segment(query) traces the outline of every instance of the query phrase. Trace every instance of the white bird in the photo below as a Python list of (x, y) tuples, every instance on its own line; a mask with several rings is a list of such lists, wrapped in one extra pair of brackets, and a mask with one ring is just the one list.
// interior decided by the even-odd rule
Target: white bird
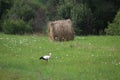
[(52, 53), (49, 53), (49, 55), (45, 55), (40, 57), (40, 61), (42, 58), (42, 60), (49, 61), (50, 58)]

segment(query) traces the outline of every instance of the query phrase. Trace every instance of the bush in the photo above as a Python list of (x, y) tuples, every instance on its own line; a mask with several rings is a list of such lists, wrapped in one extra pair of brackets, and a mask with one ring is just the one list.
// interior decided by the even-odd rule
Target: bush
[(41, 33), (45, 33), (46, 31), (44, 30), (48, 27), (45, 26), (47, 26), (47, 22), (46, 11), (44, 8), (38, 8), (40, 9), (36, 11), (36, 14), (33, 20), (33, 32)]
[(107, 35), (120, 35), (120, 10), (119, 10), (115, 17), (115, 18), (112, 23), (109, 23), (108, 27), (105, 31)]
[(28, 32), (32, 32), (34, 27), (35, 30), (36, 26), (39, 27), (43, 26), (40, 24), (38, 25), (40, 26), (37, 26), (40, 20), (37, 20), (40, 18), (39, 13), (43, 18), (44, 13), (45, 14), (44, 12), (42, 16), (40, 11), (39, 11), (41, 7), (40, 3), (35, 2), (37, 1), (31, 0), (14, 0), (14, 4), (13, 5), (7, 12), (7, 13), (4, 18), (3, 23), (3, 27), (2, 27), (4, 32), (6, 33), (15, 34), (23, 34)]
[(0, 31), (2, 31), (2, 26), (1, 28), (3, 20), (3, 16), (6, 14), (7, 10), (11, 8), (13, 4), (13, 0), (0, 0)]
[(68, 3), (65, 2), (58, 6), (58, 10), (57, 8), (59, 18), (62, 19), (71, 19), (73, 23), (74, 28), (76, 35), (84, 35), (93, 34), (94, 26), (94, 19), (93, 14), (91, 10), (88, 6), (85, 5), (87, 4), (77, 4), (74, 0)]
[(47, 20), (51, 20), (49, 21), (54, 20), (58, 19), (57, 18), (57, 6), (59, 2), (59, 0), (48, 0), (47, 3), (47, 7), (46, 5), (47, 9), (47, 13), (46, 11), (47, 19)]
[(34, 16), (36, 12), (39, 8), (39, 4), (38, 4), (34, 2), (32, 1), (34, 0), (15, 0), (14, 3), (13, 7), (9, 10), (8, 11), (8, 15), (7, 13), (8, 17), (8, 18), (13, 19), (23, 19), (24, 21), (28, 21), (34, 18)]
[(74, 6), (71, 12), (71, 15), (72, 19), (76, 34), (79, 35), (86, 35), (94, 33), (93, 32), (94, 24), (94, 20), (92, 12), (90, 8), (89, 8), (84, 4), (78, 4)]
[(67, 19), (71, 18), (71, 11), (73, 7), (73, 5), (69, 4), (65, 4), (58, 6), (58, 9), (57, 10), (59, 18), (63, 19)]
[(3, 24), (3, 31), (8, 34), (20, 34), (31, 33), (32, 31), (32, 26), (31, 28), (30, 24), (24, 23), (26, 22), (20, 19), (14, 20), (7, 19), (9, 20), (5, 20)]

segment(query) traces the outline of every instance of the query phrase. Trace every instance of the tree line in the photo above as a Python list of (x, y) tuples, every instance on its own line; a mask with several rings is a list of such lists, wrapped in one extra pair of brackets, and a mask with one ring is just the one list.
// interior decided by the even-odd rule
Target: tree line
[(47, 29), (47, 22), (61, 19), (71, 19), (73, 23), (73, 25), (75, 32), (76, 35), (106, 35), (104, 34), (113, 35), (120, 35), (120, 0), (0, 0), (0, 31), (5, 33), (12, 34), (21, 34), (38, 32), (41, 33), (46, 33)]

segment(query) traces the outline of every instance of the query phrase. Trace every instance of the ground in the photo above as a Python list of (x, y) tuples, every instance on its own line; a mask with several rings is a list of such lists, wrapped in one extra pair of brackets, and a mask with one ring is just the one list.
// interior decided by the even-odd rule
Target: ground
[[(73, 41), (63, 42), (58, 42), (50, 41), (48, 37), (46, 36), (41, 36), (23, 35), (25, 36), (17, 35), (8, 35), (1, 33), (0, 34), (0, 80), (119, 80), (120, 78), (120, 50), (120, 44), (119, 46), (120, 40), (120, 36), (76, 36), (74, 40)], [(40, 56), (44, 55), (49, 54), (50, 51), (52, 54), (51, 58), (48, 62), (40, 60), (39, 59)]]

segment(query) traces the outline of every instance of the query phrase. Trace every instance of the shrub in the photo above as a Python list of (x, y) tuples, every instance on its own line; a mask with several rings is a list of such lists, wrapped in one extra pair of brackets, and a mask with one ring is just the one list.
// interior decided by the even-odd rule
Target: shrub
[(76, 34), (79, 35), (83, 34), (82, 35), (92, 34), (93, 31), (92, 31), (94, 27), (94, 20), (92, 12), (90, 8), (89, 8), (84, 4), (78, 4), (74, 6), (71, 12), (71, 15), (72, 19)]
[(59, 18), (62, 19), (71, 19), (73, 23), (73, 25), (76, 35), (84, 35), (93, 34), (94, 31), (93, 31), (95, 27), (94, 28), (95, 20), (95, 19), (91, 10), (87, 5), (88, 4), (81, 4), (83, 3), (79, 4), (75, 2), (77, 1), (71, 0), (71, 2), (68, 2), (68, 0), (63, 0), (65, 1), (61, 2), (61, 6), (60, 4), (57, 9), (58, 15)]
[(13, 4), (13, 0), (0, 0), (0, 31), (2, 31), (2, 26), (1, 28), (3, 20), (3, 16), (6, 14), (7, 10), (11, 8)]
[(50, 20), (56, 20), (57, 18), (57, 6), (59, 2), (59, 0), (48, 0), (47, 3), (47, 7), (46, 5), (47, 9), (47, 13), (46, 11), (47, 19)]
[(59, 18), (63, 19), (67, 19), (71, 18), (71, 11), (73, 7), (73, 5), (69, 4), (65, 4), (58, 6), (58, 9), (57, 10)]
[(8, 18), (13, 19), (23, 19), (24, 21), (28, 21), (34, 18), (34, 16), (36, 12), (39, 8), (39, 4), (38, 4), (34, 2), (32, 1), (34, 0), (15, 0), (14, 3), (13, 7), (9, 10), (8, 11), (8, 15), (7, 13), (8, 17)]
[(3, 27), (1, 27), (5, 30), (2, 30), (6, 32), (4, 33), (18, 34), (22, 34), (33, 31), (36, 32), (45, 32), (42, 30), (46, 29), (43, 27), (45, 27), (46, 19), (46, 12), (45, 8), (46, 9), (42, 4), (37, 2), (33, 0), (14, 0), (14, 3), (12, 7), (8, 10), (7, 9), (7, 14), (4, 15), (4, 19), (2, 23), (3, 23)]
[(24, 23), (26, 22), (21, 19), (14, 20), (12, 19), (13, 20), (7, 19), (9, 20), (5, 20), (3, 24), (3, 31), (8, 34), (18, 34), (31, 33), (32, 31), (32, 26), (31, 28), (30, 24)]
[(119, 10), (115, 17), (115, 18), (112, 23), (109, 23), (108, 27), (105, 31), (107, 35), (120, 35), (120, 10)]
[(32, 24), (33, 28), (33, 32), (41, 33), (45, 33), (47, 31), (45, 31), (47, 27), (45, 26), (47, 26), (47, 22), (46, 11), (45, 9), (41, 7), (42, 8), (38, 8), (40, 9), (36, 11), (36, 16), (35, 14), (34, 18), (32, 22), (33, 22), (33, 26)]

